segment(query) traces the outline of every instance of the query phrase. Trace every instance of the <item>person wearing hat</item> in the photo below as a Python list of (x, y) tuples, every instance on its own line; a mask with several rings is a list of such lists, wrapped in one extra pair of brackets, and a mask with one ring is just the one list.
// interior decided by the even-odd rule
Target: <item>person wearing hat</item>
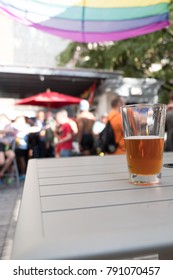
[(93, 127), (94, 124), (96, 119), (93, 113), (89, 112), (89, 102), (86, 100), (81, 100), (79, 107), (80, 112), (78, 116), (77, 117), (78, 135), (78, 140), (80, 151), (82, 155), (89, 155), (93, 154), (94, 150), (94, 139), (92, 131)]

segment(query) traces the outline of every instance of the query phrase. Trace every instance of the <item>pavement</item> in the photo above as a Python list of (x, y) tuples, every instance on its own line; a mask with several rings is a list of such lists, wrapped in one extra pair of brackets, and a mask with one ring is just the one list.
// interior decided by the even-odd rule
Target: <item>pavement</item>
[(11, 259), (11, 255), (14, 237), (19, 210), (21, 200), (23, 191), (23, 187), (24, 183), (23, 180), (20, 184), (20, 188), (16, 186), (15, 182), (11, 185), (0, 184), (0, 260), (9, 260)]

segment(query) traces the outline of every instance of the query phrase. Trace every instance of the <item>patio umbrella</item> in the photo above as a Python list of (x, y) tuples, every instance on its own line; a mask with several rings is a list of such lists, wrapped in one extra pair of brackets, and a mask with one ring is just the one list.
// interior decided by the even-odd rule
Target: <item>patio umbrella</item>
[(138, 0), (65, 0), (42, 0), (38, 1), (32, 0), (23, 1), (19, 0), (7, 0), (5, 1), (0, 1), (0, 11), (10, 16), (24, 24), (41, 30), (60, 37), (67, 38), (73, 41), (84, 42), (116, 41), (138, 36), (153, 32), (164, 28), (168, 26), (169, 22), (168, 18), (169, 14), (169, 5), (172, 0), (148, 0), (144, 1)]
[(15, 104), (16, 105), (30, 105), (41, 106), (49, 108), (58, 108), (69, 105), (78, 104), (80, 103), (81, 99), (82, 98), (79, 98), (67, 95), (52, 91), (48, 90), (47, 91), (39, 93), (35, 95), (18, 100)]

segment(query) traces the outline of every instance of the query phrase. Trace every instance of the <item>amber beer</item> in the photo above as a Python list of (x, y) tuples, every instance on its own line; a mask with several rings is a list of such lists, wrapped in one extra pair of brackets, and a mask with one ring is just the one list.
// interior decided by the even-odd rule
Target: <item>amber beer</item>
[(129, 172), (134, 174), (143, 175), (152, 175), (161, 173), (163, 154), (164, 143), (164, 139), (163, 137), (148, 135), (146, 136), (137, 136), (127, 137), (123, 140), (125, 140), (126, 150), (127, 159)]

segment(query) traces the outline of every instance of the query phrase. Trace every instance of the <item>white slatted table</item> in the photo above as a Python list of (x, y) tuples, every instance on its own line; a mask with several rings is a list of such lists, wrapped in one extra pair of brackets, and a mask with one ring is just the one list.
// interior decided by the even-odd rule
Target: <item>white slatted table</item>
[[(90, 157), (78, 157), (55, 159), (34, 159), (29, 162), (20, 211), (15, 237), (12, 258), (15, 259), (117, 259), (126, 258), (148, 254), (159, 253), (162, 259), (173, 259), (173, 169), (163, 168), (163, 176), (160, 184), (155, 186), (137, 186), (129, 183), (125, 156), (112, 156), (98, 157), (92, 156)], [(164, 163), (173, 162), (173, 153), (164, 154)]]

